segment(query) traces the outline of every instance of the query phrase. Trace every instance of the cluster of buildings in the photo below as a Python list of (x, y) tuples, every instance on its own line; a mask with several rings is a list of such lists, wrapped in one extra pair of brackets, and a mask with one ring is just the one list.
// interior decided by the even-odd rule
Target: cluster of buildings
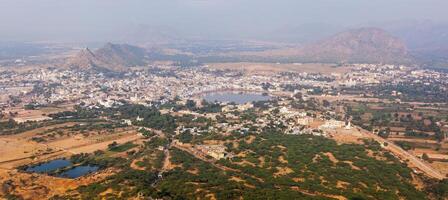
[(238, 73), (234, 71), (220, 71), (204, 67), (190, 68), (170, 68), (156, 69), (168, 71), (164, 73), (155, 73), (152, 69), (145, 70), (131, 71), (119, 77), (109, 77), (101, 73), (72, 70), (54, 69), (39, 69), (23, 72), (0, 72), (0, 103), (12, 103), (11, 96), (20, 98), (23, 103), (31, 103), (48, 104), (65, 102), (82, 103), (89, 105), (97, 104), (108, 107), (121, 100), (125, 99), (134, 103), (140, 103), (144, 104), (151, 101), (159, 101), (176, 97), (184, 99), (192, 98), (202, 93), (212, 91), (231, 90), (264, 91), (273, 93), (278, 92), (293, 92), (285, 90), (285, 85), (299, 85), (307, 91), (312, 91), (316, 88), (350, 87), (408, 80), (430, 84), (435, 81), (447, 83), (448, 78), (445, 73), (428, 70), (413, 69), (403, 66), (385, 65), (360, 64), (352, 66), (353, 70), (347, 73), (334, 73), (330, 75), (303, 73), (260, 75)]
[(201, 153), (205, 155), (207, 155), (217, 160), (231, 158), (232, 156), (231, 154), (226, 152), (226, 147), (222, 145), (194, 145), (195, 149), (199, 151)]

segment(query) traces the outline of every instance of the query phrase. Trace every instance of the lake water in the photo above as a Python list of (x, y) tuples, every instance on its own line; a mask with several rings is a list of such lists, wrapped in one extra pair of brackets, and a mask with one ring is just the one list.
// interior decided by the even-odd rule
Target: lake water
[[(57, 172), (56, 170), (65, 168), (70, 167), (73, 165), (69, 160), (61, 159), (56, 159), (58, 160), (53, 160), (36, 166), (30, 167), (25, 170), (28, 172), (41, 173), (45, 174), (49, 173), (54, 176), (54, 173), (50, 173), (53, 172)], [(72, 168), (57, 174), (56, 173), (55, 176), (74, 179), (88, 174), (94, 172), (98, 171), (99, 167), (95, 166), (87, 165), (83, 166), (76, 166)]]
[(56, 159), (58, 160), (53, 160), (49, 162), (45, 163), (32, 167), (26, 169), (27, 172), (44, 173), (46, 173), (57, 170), (58, 169), (70, 166), (73, 164), (69, 161), (64, 159)]
[(216, 102), (214, 101), (220, 102), (224, 102), (228, 103), (230, 102), (234, 102), (238, 104), (244, 104), (249, 102), (260, 101), (266, 101), (271, 99), (271, 97), (270, 96), (254, 93), (245, 93), (225, 92), (218, 92), (216, 93), (209, 93), (204, 96), (204, 99), (209, 102)]
[(95, 172), (100, 168), (96, 166), (92, 166), (88, 165), (89, 166), (78, 166), (74, 168), (60, 174), (61, 177), (68, 178), (72, 178), (72, 179), (80, 177), (86, 175), (90, 173)]

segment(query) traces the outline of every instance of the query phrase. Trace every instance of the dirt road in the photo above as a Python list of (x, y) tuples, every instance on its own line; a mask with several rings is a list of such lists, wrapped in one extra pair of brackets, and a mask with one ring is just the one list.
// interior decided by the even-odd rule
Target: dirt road
[(427, 163), (404, 150), (400, 147), (396, 145), (392, 142), (385, 139), (365, 130), (361, 129), (360, 128), (361, 133), (365, 135), (367, 138), (371, 138), (375, 140), (381, 144), (387, 143), (388, 145), (383, 148), (391, 152), (402, 160), (406, 161), (407, 159), (409, 166), (417, 168), (424, 173), (429, 176), (440, 180), (446, 178), (446, 176), (445, 176), (438, 171), (433, 168)]

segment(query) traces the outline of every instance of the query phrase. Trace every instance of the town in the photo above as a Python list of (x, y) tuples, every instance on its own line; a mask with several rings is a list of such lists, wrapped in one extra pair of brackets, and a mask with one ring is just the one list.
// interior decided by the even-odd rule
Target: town
[[(9, 170), (34, 165), (57, 158), (62, 159), (72, 157), (71, 162), (86, 159), (84, 163), (106, 169), (118, 169), (114, 164), (106, 164), (102, 161), (92, 161), (89, 154), (102, 155), (104, 151), (110, 151), (113, 158), (121, 158), (124, 152), (137, 159), (130, 161), (131, 168), (138, 170), (156, 170), (159, 178), (153, 183), (168, 181), (169, 172), (179, 167), (179, 155), (186, 153), (223, 171), (242, 174), (260, 181), (265, 178), (244, 171), (247, 166), (263, 166), (267, 157), (256, 158), (250, 145), (264, 141), (257, 135), (276, 134), (280, 137), (295, 137), (302, 140), (308, 137), (326, 138), (340, 144), (368, 145), (365, 148), (379, 148), (392, 155), (397, 162), (410, 167), (413, 174), (438, 180), (444, 179), (448, 173), (448, 143), (446, 139), (448, 127), (448, 111), (443, 100), (448, 84), (447, 73), (404, 66), (363, 64), (328, 66), (328, 73), (317, 73), (289, 71), (255, 73), (243, 70), (227, 69), (206, 65), (193, 68), (170, 66), (152, 66), (145, 68), (134, 68), (128, 72), (113, 75), (73, 69), (36, 69), (24, 72), (6, 71), (0, 73), (1, 107), (1, 143), (6, 145), (0, 164), (1, 168)], [(293, 167), (284, 166), (288, 161), (284, 155), (279, 158), (282, 167), (276, 166), (272, 175), (277, 178), (297, 173)], [(322, 154), (335, 163), (339, 162), (332, 151)], [(415, 91), (403, 89), (404, 85), (415, 85)], [(305, 194), (315, 194), (308, 188), (300, 191)], [(345, 161), (354, 169), (361, 169), (350, 161)], [(242, 177), (232, 177), (239, 182), (244, 181)], [(87, 169), (86, 179), (92, 176)], [(431, 86), (432, 90), (425, 90), (424, 86)], [(369, 146), (374, 141), (379, 147)], [(227, 100), (216, 98), (220, 94)], [(249, 188), (256, 184), (245, 183)], [(191, 173), (196, 174), (198, 169), (194, 168)], [(154, 149), (145, 149), (152, 145)]]

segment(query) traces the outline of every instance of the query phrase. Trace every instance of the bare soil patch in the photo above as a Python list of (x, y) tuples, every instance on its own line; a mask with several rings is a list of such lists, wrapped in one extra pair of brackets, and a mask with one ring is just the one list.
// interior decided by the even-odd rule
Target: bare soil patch
[(335, 158), (333, 154), (331, 152), (327, 152), (323, 154), (326, 155), (330, 160), (331, 161), (335, 164), (339, 162), (339, 160)]
[(294, 172), (291, 168), (285, 167), (276, 167), (277, 171), (274, 175), (274, 177), (278, 177), (286, 175)]
[(448, 175), (448, 162), (444, 162), (434, 161), (431, 163), (430, 164), (431, 166), (439, 171), (443, 174)]
[(68, 190), (72, 190), (82, 185), (87, 185), (94, 182), (97, 182), (117, 172), (117, 170), (111, 169), (105, 170), (82, 178), (76, 179), (67, 179), (37, 174), (22, 173), (15, 170), (0, 170), (0, 185), (10, 185), (5, 192), (4, 190), (0, 190), (0, 196), (4, 196), (7, 191), (8, 194), (12, 194), (20, 196), (24, 199), (48, 199), (56, 195), (60, 195), (67, 194)]
[(289, 163), (288, 162), (284, 157), (285, 156), (280, 156), (278, 159), (279, 162), (285, 164)]
[(303, 72), (312, 73), (320, 73), (324, 74), (339, 73), (345, 73), (349, 72), (353, 68), (347, 67), (334, 67), (334, 64), (310, 63), (298, 64), (300, 63), (294, 64), (285, 64), (263, 63), (239, 62), (235, 63), (211, 63), (207, 64), (212, 68), (219, 69), (242, 70), (248, 73), (261, 74), (266, 74), (282, 72), (295, 72), (299, 73)]
[(255, 136), (251, 135), (252, 136), (248, 136), (250, 137), (246, 139), (246, 143), (249, 144), (250, 144), (257, 138)]
[(347, 186), (351, 185), (350, 184), (350, 183), (342, 181), (339, 181), (338, 179), (336, 186), (338, 188), (344, 189), (348, 187)]
[(144, 170), (147, 168), (138, 165), (137, 163), (142, 161), (144, 159), (136, 159), (132, 161), (130, 165), (131, 168), (137, 170)]

